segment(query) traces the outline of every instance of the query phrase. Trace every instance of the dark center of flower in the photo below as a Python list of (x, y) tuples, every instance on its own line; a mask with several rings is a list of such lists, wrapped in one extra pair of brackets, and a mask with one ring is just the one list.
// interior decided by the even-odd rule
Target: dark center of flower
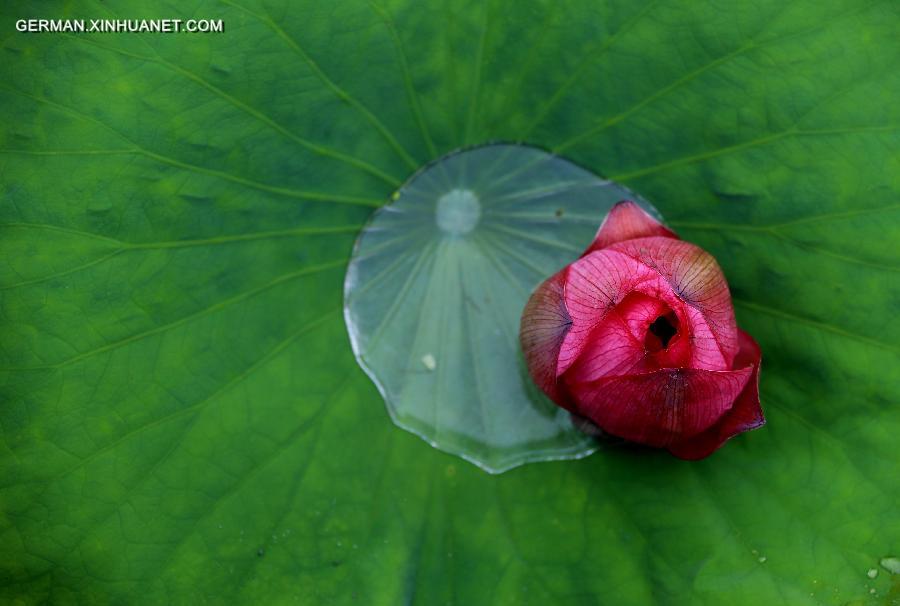
[(670, 341), (677, 333), (677, 319), (673, 314), (661, 315), (649, 325), (649, 331), (647, 335), (646, 344), (647, 348), (651, 351), (656, 351), (667, 348)]

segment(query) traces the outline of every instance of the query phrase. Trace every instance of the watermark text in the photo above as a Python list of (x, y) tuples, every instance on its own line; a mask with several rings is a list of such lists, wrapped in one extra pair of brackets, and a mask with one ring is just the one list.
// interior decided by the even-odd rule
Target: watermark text
[(224, 33), (224, 23), (222, 19), (44, 19), (33, 18), (16, 20), (16, 28), (18, 32), (39, 33), (196, 33)]

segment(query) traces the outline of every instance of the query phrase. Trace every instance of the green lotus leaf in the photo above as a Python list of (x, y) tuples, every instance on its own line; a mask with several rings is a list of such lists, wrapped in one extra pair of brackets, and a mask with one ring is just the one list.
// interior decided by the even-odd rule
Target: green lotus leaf
[[(292, 3), (270, 0), (146, 4), (128, 0), (93, 2), (8, 3), (2, 10), (0, 78), (0, 290), (0, 602), (18, 604), (748, 604), (892, 604), (900, 600), (900, 577), (881, 564), (900, 556), (900, 321), (900, 203), (900, 13), (892, 2), (840, 1), (436, 1), (388, 0)], [(496, 477), (393, 426), (378, 389), (356, 362), (342, 315), (344, 274), (361, 227), (417, 169), (450, 151), (492, 141), (528, 142), (632, 189), (654, 204), (678, 234), (715, 254), (731, 285), (738, 321), (762, 347), (761, 397), (769, 424), (737, 438), (704, 462), (687, 463), (661, 453), (606, 447), (584, 460), (526, 464)], [(16, 20), (32, 18), (139, 19), (223, 19), (223, 34), (31, 33), (16, 31)]]

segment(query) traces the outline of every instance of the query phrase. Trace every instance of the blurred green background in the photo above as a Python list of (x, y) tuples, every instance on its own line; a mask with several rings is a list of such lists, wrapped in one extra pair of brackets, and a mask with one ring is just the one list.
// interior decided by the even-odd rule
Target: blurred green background
[[(162, 2), (108, 1), (5, 3), (0, 21), (0, 328), (0, 602), (18, 604), (900, 604), (900, 581), (878, 562), (900, 552), (900, 280), (900, 5), (890, 1), (474, 1)], [(675, 230), (716, 254), (732, 286), (738, 321), (763, 347), (762, 396), (769, 425), (735, 439), (708, 460), (690, 464), (659, 453), (606, 449), (583, 461), (533, 464), (494, 477), (392, 426), (375, 388), (353, 361), (340, 310), (343, 273), (357, 229), (418, 166), (455, 148), (493, 140), (525, 141), (551, 149), (639, 191), (657, 206)], [(44, 34), (16, 32), (16, 19), (31, 18), (223, 18), (224, 34)]]

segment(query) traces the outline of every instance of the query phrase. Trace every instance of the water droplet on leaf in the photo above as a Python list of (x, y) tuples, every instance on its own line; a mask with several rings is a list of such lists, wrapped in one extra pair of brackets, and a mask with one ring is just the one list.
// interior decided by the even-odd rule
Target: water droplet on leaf
[(900, 558), (891, 556), (885, 557), (880, 560), (880, 565), (887, 570), (893, 574), (900, 574)]
[(527, 297), (540, 282), (580, 256), (614, 203), (630, 198), (658, 217), (650, 205), (627, 189), (603, 179), (566, 160), (533, 147), (514, 145), (490, 145), (452, 153), (418, 172), (392, 196), (393, 202), (376, 212), (356, 243), (345, 281), (345, 317), (356, 359), (378, 386), (394, 422), (442, 450), (459, 455), (490, 472), (498, 473), (526, 462), (584, 457), (596, 448), (595, 442), (575, 429), (568, 413), (551, 403), (530, 381), (519, 347), (519, 322)]

